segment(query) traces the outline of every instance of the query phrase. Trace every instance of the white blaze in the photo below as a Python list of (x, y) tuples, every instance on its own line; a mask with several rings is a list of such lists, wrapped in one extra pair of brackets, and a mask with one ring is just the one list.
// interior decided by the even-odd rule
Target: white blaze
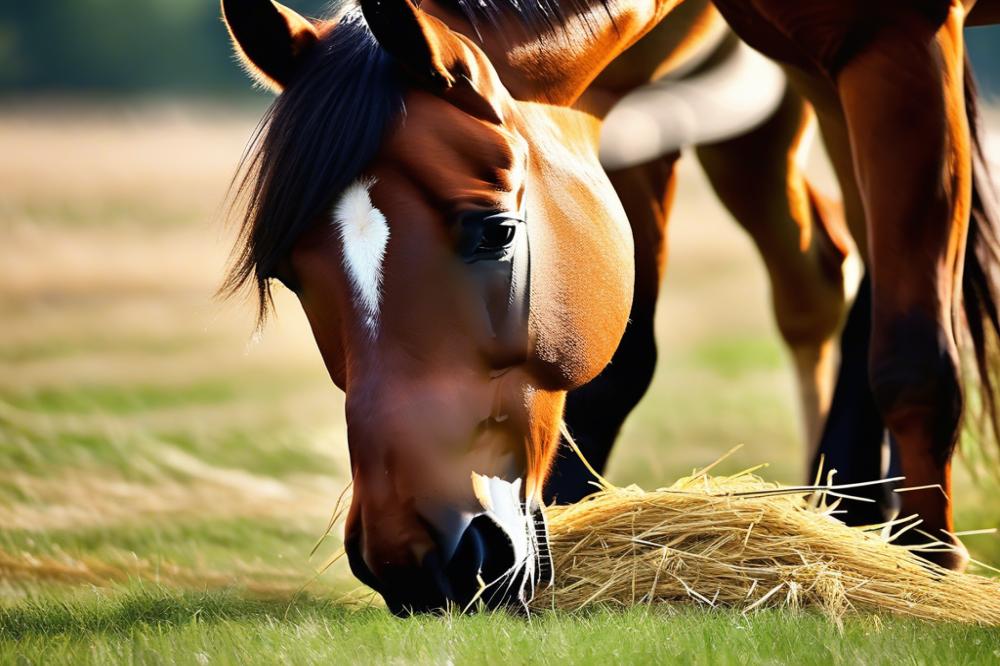
[(382, 212), (373, 206), (368, 190), (373, 183), (358, 181), (347, 188), (336, 205), (333, 215), (333, 223), (340, 235), (345, 267), (353, 288), (357, 304), (364, 319), (365, 324), (373, 333), (377, 326), (380, 299), (384, 257), (389, 235), (387, 222)]

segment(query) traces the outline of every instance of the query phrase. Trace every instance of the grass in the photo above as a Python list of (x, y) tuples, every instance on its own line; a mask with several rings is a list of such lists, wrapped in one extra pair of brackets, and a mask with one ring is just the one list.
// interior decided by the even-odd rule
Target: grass
[[(213, 663), (350, 661), (360, 663), (603, 663), (659, 661), (699, 664), (758, 663), (995, 663), (1000, 657), (1000, 635), (997, 631), (869, 617), (851, 618), (841, 631), (819, 616), (766, 612), (749, 616), (698, 609), (607, 609), (575, 614), (448, 616), (396, 620), (379, 607), (344, 601), (363, 597), (342, 560), (317, 579), (315, 571), (339, 545), (334, 537), (311, 559), (307, 557), (348, 479), (342, 396), (330, 385), (299, 307), (283, 292), (278, 292), (278, 317), (259, 340), (252, 340), (252, 307), (213, 300), (230, 241), (219, 230), (219, 204), (255, 115), (208, 113), (191, 108), (163, 115), (152, 111), (71, 115), (0, 112), (0, 228), (7, 232), (0, 248), (0, 537), (0, 663)], [(716, 208), (696, 173), (684, 168), (671, 242), (671, 265), (658, 322), (660, 365), (650, 393), (628, 423), (609, 466), (613, 483), (663, 484), (712, 460), (736, 444), (746, 444), (722, 472), (770, 460), (769, 479), (800, 481), (802, 466), (795, 390), (787, 359), (771, 324), (765, 276), (748, 242)], [(1000, 526), (996, 487), (970, 484), (960, 467), (958, 529)], [(982, 535), (968, 540), (977, 558), (1000, 563), (1000, 538)], [(59, 162), (36, 157), (59, 150)]]
[(40, 663), (299, 663), (319, 662), (476, 664), (485, 663), (659, 663), (712, 664), (780, 663), (811, 664), (988, 663), (1000, 657), (1000, 635), (987, 630), (954, 626), (930, 632), (925, 624), (870, 617), (849, 621), (840, 635), (826, 620), (812, 615), (764, 612), (749, 617), (734, 613), (638, 608), (626, 611), (605, 609), (573, 614), (540, 613), (529, 620), (506, 615), (452, 616), (394, 619), (377, 609), (356, 609), (304, 595), (292, 600), (252, 600), (234, 593), (176, 593), (144, 589), (128, 589), (111, 596), (94, 593), (63, 603), (32, 602), (0, 612), (0, 661), (11, 662), (28, 653)]

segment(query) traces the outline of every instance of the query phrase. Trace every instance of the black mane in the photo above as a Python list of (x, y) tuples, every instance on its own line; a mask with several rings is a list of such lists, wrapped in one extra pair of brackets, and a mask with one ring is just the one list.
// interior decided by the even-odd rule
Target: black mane
[[(439, 0), (439, 4), (450, 7), (463, 15), (478, 33), (485, 26), (500, 27), (500, 18), (512, 16), (528, 31), (538, 36), (562, 36), (566, 20), (571, 16), (587, 17), (589, 7), (588, 0)], [(597, 0), (611, 18), (607, 5), (608, 0)], [(586, 18), (583, 23), (588, 30), (593, 30)]]
[(223, 286), (222, 293), (233, 293), (252, 283), (256, 286), (262, 320), (270, 303), (269, 279), (276, 276), (296, 241), (318, 214), (331, 207), (337, 195), (350, 185), (374, 157), (388, 124), (403, 111), (402, 91), (394, 73), (389, 55), (379, 46), (357, 8), (342, 16), (335, 29), (324, 34), (294, 79), (276, 99), (257, 128), (249, 150), (241, 161), (235, 196), (242, 204), (243, 220), (231, 270)]

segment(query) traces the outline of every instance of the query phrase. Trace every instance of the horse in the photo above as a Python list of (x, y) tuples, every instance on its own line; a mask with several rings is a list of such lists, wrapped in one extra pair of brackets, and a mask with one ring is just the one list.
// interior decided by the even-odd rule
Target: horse
[[(243, 234), (227, 290), (255, 283), (263, 318), (267, 311), (270, 279), (278, 279), (298, 294), (334, 383), (345, 390), (355, 490), (344, 539), (350, 566), (398, 612), (433, 608), (445, 603), (467, 603), (484, 571), (507, 584), (483, 597), (489, 603), (524, 602), (533, 584), (547, 575), (544, 523), (538, 498), (555, 449), (566, 395), (610, 395), (604, 420), (614, 432), (645, 389), (640, 377), (652, 371), (645, 342), (659, 281), (663, 214), (645, 215), (644, 202), (630, 211), (631, 234), (622, 235), (621, 210), (614, 196), (672, 179), (673, 168), (631, 169), (609, 179), (596, 166), (598, 120), (607, 109), (608, 85), (591, 85), (604, 59), (623, 52), (657, 17), (622, 30), (630, 9), (610, 21), (587, 19), (584, 38), (563, 29), (555, 43), (543, 39), (555, 14), (519, 15), (511, 31), (521, 35), (522, 59), (482, 26), (499, 24), (505, 16), (425, 4), (419, 10), (408, 3), (387, 18), (371, 3), (342, 16), (313, 22), (276, 3), (223, 1), (223, 12), (238, 54), (255, 80), (283, 93), (265, 121), (239, 190), (248, 196)], [(675, 13), (669, 30), (657, 30), (656, 50), (676, 67), (689, 66), (719, 17), (701, 0)], [(501, 128), (492, 140), (475, 124), (442, 125), (424, 108), (444, 107), (442, 101)], [(799, 134), (800, 118), (783, 110), (777, 123), (791, 141)], [(419, 220), (399, 229), (388, 221), (406, 218), (411, 196), (420, 202)], [(440, 183), (427, 183), (428, 168), (416, 155), (430, 154), (441, 169)], [(583, 113), (569, 109), (588, 89), (602, 100)], [(458, 249), (462, 267), (446, 252), (428, 252), (449, 239)], [(564, 58), (560, 66), (545, 71), (524, 65)], [(556, 479), (586, 486), (586, 476), (558, 474)], [(417, 274), (441, 263), (432, 281), (416, 280)], [(651, 223), (656, 242), (625, 243), (648, 232)], [(767, 191), (787, 198), (783, 178)], [(449, 293), (450, 312), (431, 298)], [(466, 289), (470, 272), (479, 291), (451, 294)], [(633, 247), (641, 276), (630, 273)], [(517, 490), (501, 479), (526, 480)], [(547, 198), (526, 188), (530, 179)], [(561, 215), (548, 210), (558, 197)], [(492, 69), (484, 51), (501, 64)], [(463, 155), (458, 146), (484, 154)]]
[[(962, 569), (968, 556), (953, 531), (950, 464), (966, 408), (962, 384), (976, 385), (982, 407), (978, 424), (982, 439), (999, 438), (997, 392), (1000, 278), (997, 203), (982, 150), (974, 84), (961, 41), (961, 25), (999, 22), (1000, 2), (881, 3), (876, 10), (867, 3), (723, 0), (715, 4), (739, 37), (781, 64), (792, 85), (786, 107), (794, 115), (801, 99), (811, 104), (845, 198), (842, 211), (834, 210), (806, 185), (809, 204), (791, 217), (807, 224), (782, 223), (783, 209), (754, 214), (754, 193), (783, 178), (759, 179), (756, 155), (764, 155), (764, 170), (786, 178), (790, 191), (804, 191), (791, 156), (797, 140), (787, 140), (794, 123), (780, 123), (781, 114), (748, 135), (696, 150), (718, 195), (756, 240), (771, 278), (778, 326), (794, 351), (796, 339), (808, 342), (795, 357), (813, 448), (808, 481), (836, 469), (838, 482), (851, 483), (902, 475), (913, 491), (897, 494), (889, 484), (860, 491), (866, 501), (844, 501), (844, 522), (861, 525), (884, 522), (898, 514), (921, 517), (924, 529), (903, 534), (900, 541), (912, 544), (934, 538), (947, 546), (921, 555), (948, 568)], [(813, 269), (801, 283), (789, 279), (794, 266), (809, 266), (808, 253), (794, 249), (795, 240), (806, 240), (811, 212), (821, 252), (833, 261), (815, 261), (810, 266), (836, 268), (842, 216), (865, 265), (865, 274), (842, 331), (836, 389), (821, 396), (808, 388), (825, 389), (830, 327), (840, 301)], [(605, 461), (614, 439), (604, 436), (587, 454), (600, 463)], [(975, 374), (961, 372), (960, 345), (974, 361)], [(662, 219), (662, 207), (646, 200), (647, 217)], [(640, 61), (647, 68), (657, 63), (654, 45)], [(802, 197), (770, 195), (764, 201), (780, 203)], [(811, 293), (821, 296), (819, 303), (796, 297)], [(784, 322), (794, 322), (798, 332), (788, 336)], [(578, 411), (585, 424), (592, 404)], [(918, 129), (900, 121), (903, 116), (920, 124)], [(742, 148), (745, 159), (732, 159)], [(573, 394), (566, 413), (573, 414)]]
[[(963, 24), (997, 21), (997, 1), (927, 0), (871, 3), (822, 0), (791, 4), (774, 0), (719, 0), (715, 3), (731, 27), (754, 48), (783, 64), (794, 86), (816, 109), (820, 130), (840, 183), (848, 226), (867, 269), (843, 334), (840, 375), (818, 455), (838, 469), (844, 482), (878, 478), (882, 442), (891, 442), (907, 485), (923, 489), (900, 494), (901, 515), (921, 517), (924, 529), (903, 534), (899, 541), (912, 544), (931, 537), (951, 547), (924, 556), (951, 569), (963, 569), (968, 556), (953, 530), (951, 460), (968, 406), (963, 385), (976, 385), (982, 407), (980, 432), (1000, 436), (998, 407), (1000, 267), (1000, 217), (981, 142), (975, 87), (962, 40)], [(855, 522), (878, 522), (885, 514), (852, 508)], [(960, 349), (974, 359), (975, 374), (964, 373)]]
[[(602, 69), (658, 23), (673, 6), (607, 6), (575, 24), (576, 40), (544, 41), (537, 26), (553, 18), (546, 10), (512, 23), (527, 35), (520, 48), (501, 50), (487, 37), (477, 43), (444, 22), (410, 5), (361, 3), (367, 26), (353, 13), (315, 24), (272, 2), (222, 4), (232, 36), (255, 78), (285, 91), (270, 113), (242, 188), (249, 193), (248, 214), (230, 288), (254, 282), (265, 313), (270, 278), (281, 280), (298, 294), (333, 380), (347, 393), (349, 444), (356, 487), (344, 540), (352, 570), (399, 612), (467, 601), (483, 571), (504, 572), (504, 593), (484, 596), (488, 603), (504, 603), (513, 589), (520, 601), (546, 572), (544, 533), (538, 498), (558, 440), (558, 425), (565, 396), (589, 384), (619, 352), (635, 281), (631, 268), (632, 240), (621, 208), (595, 158), (599, 135), (595, 115), (566, 108), (578, 101)], [(424, 154), (441, 161), (446, 178), (430, 183)], [(473, 202), (478, 212), (459, 223), (442, 223)], [(541, 60), (548, 65), (497, 74), (512, 64)], [(399, 228), (388, 223), (412, 209), (418, 221)], [(456, 142), (432, 140), (460, 128), (469, 135)], [(456, 269), (455, 247), (478, 289)], [(431, 321), (418, 310), (438, 299)], [(487, 156), (455, 156), (470, 145)], [(480, 471), (480, 483), (470, 491), (469, 473)], [(479, 318), (460, 316), (469, 307), (485, 312)], [(448, 111), (439, 117), (417, 112), (423, 108)], [(527, 479), (520, 488), (497, 477)], [(504, 168), (485, 164), (501, 155)], [(543, 222), (525, 222), (534, 209)], [(406, 371), (386, 377), (387, 365)], [(494, 142), (476, 135), (492, 129)], [(540, 181), (542, 194), (525, 184)], [(433, 265), (429, 280), (416, 280)], [(669, 185), (669, 174), (652, 183)]]
[[(221, 8), (238, 53), (256, 80), (281, 91), (259, 129), (236, 186), (245, 217), (227, 289), (255, 288), (264, 318), (274, 278), (297, 294), (333, 383), (344, 391), (354, 493), (345, 524), (345, 548), (353, 574), (382, 595), (392, 612), (407, 613), (481, 601), (490, 606), (526, 603), (536, 585), (550, 577), (540, 493), (557, 445), (566, 393), (592, 380), (610, 361), (626, 328), (634, 281), (632, 234), (624, 211), (598, 161), (599, 123), (593, 116), (561, 105), (515, 100), (478, 44), (406, 0), (365, 0), (328, 20), (313, 22), (271, 1), (224, 0)], [(607, 26), (599, 51), (622, 50), (630, 37)]]
[[(387, 255), (388, 224), (382, 206), (372, 205), (372, 197), (393, 196), (387, 181), (402, 187), (399, 179), (391, 180), (376, 166), (364, 166), (375, 159), (390, 161), (379, 149), (380, 133), (385, 134), (392, 125), (392, 108), (402, 108), (400, 102), (383, 99), (374, 103), (371, 122), (364, 124), (348, 108), (332, 104), (332, 96), (347, 86), (352, 92), (358, 85), (355, 79), (332, 77), (331, 72), (339, 64), (331, 58), (325, 65), (314, 64), (320, 58), (315, 52), (341, 45), (339, 38), (366, 41), (375, 52), (386, 51), (385, 58), (412, 59), (414, 54), (397, 46), (382, 47), (396, 40), (408, 45), (415, 40), (413, 31), (388, 29), (372, 7), (361, 4), (367, 20), (383, 27), (366, 38), (356, 12), (346, 20), (308, 21), (284, 6), (266, 2), (223, 2), (223, 11), (236, 48), (251, 75), (262, 84), (280, 91), (296, 81), (289, 91), (284, 92), (269, 116), (255, 152), (249, 159), (249, 171), (240, 189), (249, 193), (241, 247), (227, 289), (233, 292), (248, 283), (256, 283), (262, 318), (267, 309), (269, 280), (276, 277), (299, 295), (334, 382), (347, 392), (349, 438), (355, 477), (355, 499), (348, 519), (346, 544), (350, 565), (359, 578), (383, 593), (390, 607), (398, 611), (430, 608), (448, 601), (456, 602), (469, 598), (472, 589), (470, 572), (493, 571), (504, 571), (495, 561), (508, 562), (516, 534), (525, 531), (525, 525), (515, 522), (498, 525), (496, 511), (484, 518), (470, 497), (468, 479), (470, 471), (496, 472), (496, 461), (458, 464), (447, 474), (436, 471), (442, 455), (433, 447), (446, 448), (445, 443), (465, 440), (471, 457), (482, 455), (482, 443), (469, 442), (483, 438), (484, 423), (491, 431), (499, 428), (488, 419), (480, 419), (472, 436), (458, 427), (444, 437), (432, 427), (416, 438), (412, 431), (424, 428), (429, 417), (439, 426), (457, 413), (459, 423), (470, 421), (464, 411), (476, 408), (466, 403), (449, 413), (432, 401), (414, 401), (410, 395), (427, 390), (420, 381), (386, 377), (385, 373), (397, 370), (390, 353), (374, 360), (353, 350), (358, 346), (372, 346), (372, 341), (362, 336), (355, 342), (346, 323), (345, 302), (315, 295), (336, 278), (329, 271), (331, 249), (320, 243), (330, 240), (312, 228), (322, 226), (323, 213), (332, 216), (340, 232), (340, 265), (347, 274), (338, 280), (348, 284), (362, 306), (362, 328), (387, 348), (393, 345), (414, 348), (413, 331), (399, 331), (390, 336), (379, 324), (378, 311), (396, 303), (422, 304), (427, 296), (399, 301), (390, 297), (389, 281), (382, 279), (382, 261), (396, 256), (391, 252)], [(498, 467), (507, 479), (527, 477), (517, 512), (510, 508), (508, 513), (528, 516), (529, 545), (516, 548), (518, 559), (537, 557), (537, 566), (524, 562), (520, 584), (510, 586), (523, 602), (531, 586), (526, 583), (546, 574), (544, 529), (537, 499), (557, 435), (555, 426), (562, 411), (563, 388), (573, 397), (584, 392), (593, 397), (596, 386), (609, 398), (604, 421), (612, 425), (604, 431), (615, 431), (644, 389), (640, 376), (649, 372), (653, 364), (645, 357), (643, 345), (636, 345), (634, 332), (648, 322), (651, 334), (651, 318), (637, 322), (637, 313), (649, 314), (648, 301), (654, 301), (659, 279), (649, 280), (649, 274), (662, 272), (662, 265), (650, 266), (649, 258), (660, 253), (655, 242), (635, 244), (635, 257), (644, 276), (636, 276), (631, 286), (647, 288), (644, 298), (632, 299), (623, 288), (615, 312), (631, 304), (624, 342), (618, 344), (617, 320), (613, 317), (602, 326), (568, 317), (590, 316), (585, 308), (578, 311), (565, 308), (581, 298), (579, 291), (551, 288), (551, 293), (561, 295), (563, 311), (545, 305), (531, 282), (531, 301), (540, 305), (528, 309), (526, 269), (525, 249), (514, 252), (515, 261), (494, 265), (467, 259), (500, 282), (484, 284), (491, 325), (503, 327), (513, 348), (505, 351), (516, 368), (528, 362), (524, 346), (532, 347), (555, 365), (562, 380), (552, 389), (551, 401), (528, 404), (520, 428), (512, 421), (506, 428), (508, 436), (504, 444), (493, 448), (516, 450), (519, 436), (527, 449)], [(622, 30), (622, 21), (630, 17), (630, 9), (609, 23), (592, 19), (585, 22), (587, 28), (585, 36), (565, 30), (555, 45), (541, 38), (550, 29), (551, 13), (521, 16), (512, 24), (521, 36), (522, 57), (511, 57), (509, 34), (502, 40), (490, 39), (498, 33), (481, 30), (484, 21), (495, 28), (504, 16), (495, 13), (483, 15), (455, 5), (446, 10), (426, 1), (419, 11), (411, 7), (403, 15), (420, 33), (431, 34), (431, 29), (449, 37), (424, 40), (452, 44), (453, 36), (426, 16), (435, 16), (457, 33), (476, 37), (483, 50), (501, 63), (496, 70), (502, 82), (516, 90), (517, 98), (534, 102), (528, 106), (536, 116), (542, 108), (546, 125), (555, 122), (562, 144), (576, 146), (574, 155), (561, 154), (564, 163), (571, 163), (586, 152), (585, 166), (593, 164), (596, 119), (604, 114), (609, 98), (607, 82), (591, 85), (602, 60), (624, 51), (635, 35)], [(691, 67), (691, 51), (705, 51), (705, 32), (718, 34), (718, 18), (704, 0), (690, 2), (673, 15), (669, 30), (656, 29), (656, 51), (671, 62), (671, 67), (660, 66), (660, 70)], [(390, 445), (380, 444), (389, 450), (373, 454), (366, 452), (372, 440), (386, 439), (385, 426), (374, 427), (367, 421), (380, 419), (387, 385), (407, 386), (392, 392), (398, 404), (415, 404), (409, 413), (397, 408), (393, 425), (400, 441), (419, 440), (424, 446), (409, 465), (387, 467), (383, 459), (400, 456)], [(518, 242), (506, 237), (508, 227), (530, 229), (521, 213), (502, 212), (469, 221), (471, 237), (460, 241), (467, 251), (477, 234), (503, 234), (503, 239), (519, 249), (529, 234), (522, 232)], [(473, 76), (475, 93), (461, 92), (460, 103), (474, 109), (489, 106), (508, 108), (511, 104), (493, 76)], [(420, 376), (436, 376), (439, 392), (448, 385), (465, 386), (461, 382), (441, 380), (450, 373), (469, 369), (460, 362), (446, 358), (443, 347), (435, 354), (425, 353)], [(538, 373), (530, 370), (512, 383), (506, 365), (503, 370), (477, 368), (478, 372), (489, 374), (491, 383), (503, 374), (507, 392), (537, 395)], [(592, 179), (600, 177), (586, 167), (578, 172), (592, 192), (591, 199), (575, 195), (580, 202), (608, 204), (606, 183), (595, 189)], [(358, 218), (370, 207), (379, 224), (362, 226), (364, 233), (341, 221), (352, 216), (344, 211), (359, 210)], [(599, 90), (600, 103), (586, 102), (587, 114), (573, 113), (566, 110), (587, 90)], [(627, 370), (609, 375), (605, 370), (595, 381), (584, 381), (607, 365), (607, 347), (615, 339), (613, 367)], [(635, 183), (644, 188), (641, 169), (639, 179), (611, 177), (618, 195), (626, 194)], [(630, 218), (633, 234), (640, 235), (650, 218), (633, 205)], [(428, 85), (426, 71), (414, 76), (412, 67), (404, 66), (407, 84), (424, 90)], [(593, 267), (616, 265), (617, 274), (623, 275), (629, 264), (611, 252)], [(588, 482), (584, 475), (557, 474), (565, 465), (565, 459), (556, 465), (556, 479), (579, 486)], [(467, 71), (489, 73), (489, 67), (478, 54), (475, 65), (456, 65), (467, 79)], [(782, 112), (778, 124), (784, 126), (790, 119), (795, 128), (788, 137), (797, 136), (800, 118)], [(529, 64), (555, 60), (562, 60), (561, 65), (541, 73)], [(485, 494), (505, 497), (510, 503), (510, 489), (498, 490), (495, 477), (492, 490), (487, 482)], [(363, 138), (336, 143), (334, 133), (362, 132)], [(432, 582), (414, 587), (414, 569), (428, 575)], [(599, 270), (584, 271), (576, 265), (570, 274), (608, 277)], [(406, 128), (414, 127), (412, 103), (407, 101)], [(603, 217), (590, 211), (585, 214), (600, 230)], [(370, 68), (365, 76), (384, 75), (385, 64)], [(575, 337), (575, 354), (557, 351)], [(545, 319), (554, 317), (559, 325), (574, 324), (557, 332)], [(778, 187), (768, 190), (783, 198), (787, 193), (782, 179)], [(546, 335), (530, 332), (534, 321), (529, 312), (542, 313), (533, 318)], [(586, 328), (604, 331), (603, 336), (575, 334)], [(428, 488), (434, 485), (446, 490), (431, 500)], [(540, 153), (554, 149), (547, 139), (537, 144)], [(636, 35), (652, 25), (632, 22)], [(439, 322), (427, 320), (428, 333), (436, 325), (447, 325), (443, 316)], [(407, 252), (397, 239), (392, 247), (397, 254)], [(321, 155), (314, 152), (319, 137), (326, 149)], [(607, 238), (590, 239), (589, 252)], [(363, 171), (368, 175), (350, 185), (347, 181)], [(553, 189), (554, 193), (578, 191), (578, 183), (571, 188)], [(442, 78), (452, 87), (449, 77), (435, 69), (434, 77)], [(486, 600), (502, 602), (505, 595), (491, 594)], [(505, 179), (498, 191), (517, 187)], [(637, 360), (640, 379), (629, 375)], [(545, 137), (545, 132), (530, 134), (535, 141)], [(315, 118), (318, 113), (328, 113), (322, 124)], [(295, 119), (301, 114), (310, 118), (309, 124)], [(408, 156), (414, 149), (410, 146), (399, 149)], [(652, 225), (658, 226), (663, 215), (652, 218)], [(593, 192), (603, 192), (604, 199), (593, 199)], [(486, 221), (503, 222), (496, 230)], [(606, 304), (607, 299), (597, 299), (591, 306)], [(499, 112), (484, 114), (495, 122)], [(341, 191), (339, 204), (329, 198)], [(317, 81), (302, 93), (309, 78)], [(362, 248), (357, 256), (349, 250), (356, 246)], [(604, 32), (594, 43), (595, 29)], [(536, 280), (541, 276), (538, 264), (534, 269)], [(418, 44), (420, 54), (431, 47)], [(490, 95), (498, 95), (503, 101), (491, 101)], [(410, 474), (419, 470), (419, 478), (415, 481)], [(755, 117), (748, 123), (755, 126), (760, 120)], [(491, 549), (494, 562), (486, 562)], [(456, 205), (444, 199), (445, 208)], [(589, 44), (589, 50), (580, 48), (580, 43)], [(533, 199), (521, 199), (521, 207)], [(358, 56), (350, 50), (351, 62)], [(435, 369), (434, 363), (450, 370)], [(635, 59), (633, 49), (626, 58)], [(330, 155), (347, 156), (336, 160)], [(548, 167), (545, 176), (555, 172)], [(566, 415), (575, 422), (572, 411)], [(359, 273), (358, 266), (369, 266)], [(521, 170), (507, 169), (519, 175)], [(362, 190), (370, 190), (367, 199)], [(414, 234), (410, 242), (419, 242)], [(404, 291), (401, 285), (392, 291)], [(484, 88), (481, 81), (491, 82)], [(503, 365), (494, 359), (492, 365)]]

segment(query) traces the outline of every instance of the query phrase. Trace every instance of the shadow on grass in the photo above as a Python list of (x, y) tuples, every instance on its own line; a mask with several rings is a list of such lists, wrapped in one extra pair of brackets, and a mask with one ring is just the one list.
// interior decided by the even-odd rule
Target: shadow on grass
[(256, 624), (261, 622), (278, 621), (291, 623), (320, 618), (326, 621), (362, 620), (368, 615), (371, 619), (388, 617), (385, 610), (361, 604), (301, 594), (270, 598), (248, 596), (237, 590), (202, 592), (179, 592), (145, 587), (120, 593), (96, 592), (91, 596), (69, 600), (39, 596), (9, 607), (0, 607), (0, 641), (52, 637), (59, 634), (77, 636), (97, 634), (126, 635), (136, 628), (160, 627), (169, 628), (192, 624), (232, 622)]

